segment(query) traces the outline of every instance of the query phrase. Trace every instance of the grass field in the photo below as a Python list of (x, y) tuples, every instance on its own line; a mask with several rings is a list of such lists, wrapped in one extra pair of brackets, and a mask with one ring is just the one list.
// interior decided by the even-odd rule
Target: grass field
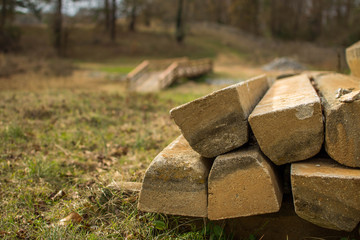
[[(130, 34), (120, 33), (118, 42), (112, 43), (99, 37), (102, 33), (95, 34), (84, 30), (73, 32), (66, 60), (57, 58), (50, 46), (45, 29), (33, 27), (24, 29), (21, 53), (0, 55), (0, 238), (9, 239), (213, 239), (231, 239), (222, 232), (223, 226), (205, 222), (205, 220), (139, 212), (136, 207), (138, 196), (106, 186), (115, 181), (140, 182), (148, 165), (157, 154), (162, 149), (181, 133), (167, 114), (171, 108), (199, 97), (221, 87), (208, 85), (202, 82), (186, 81), (159, 93), (141, 94), (127, 92), (120, 79), (143, 59), (188, 56), (193, 58), (210, 57), (216, 61), (214, 77), (226, 77), (247, 78), (261, 73), (261, 69), (253, 64), (264, 60), (252, 59), (250, 51), (234, 44), (234, 40), (222, 41), (215, 37), (204, 38), (199, 35), (190, 35), (184, 45), (177, 45), (169, 34), (144, 32)], [(60, 220), (70, 215), (75, 217), (71, 224)], [(249, 235), (247, 239), (255, 239), (262, 236)], [(147, 39), (147, 44), (143, 44), (143, 39)]]
[[(75, 63), (78, 67), (68, 75), (45, 74), (47, 65), (39, 72), (14, 73), (2, 78), (0, 96), (0, 210), (0, 238), (9, 239), (165, 239), (206, 239), (212, 235), (222, 234), (222, 227), (204, 224), (202, 219), (186, 218), (139, 212), (137, 208), (137, 195), (112, 188), (106, 187), (111, 183), (120, 181), (141, 182), (146, 168), (159, 151), (180, 134), (179, 130), (171, 120), (168, 113), (171, 108), (201, 96), (218, 88), (201, 83), (187, 82), (159, 93), (149, 94), (128, 93), (122, 82), (111, 80), (111, 76), (124, 75), (131, 69), (127, 63), (113, 67), (103, 63)], [(80, 220), (67, 224), (60, 223), (63, 218), (80, 214)], [(13, 56), (16, 62), (19, 56)]]
[[(113, 181), (141, 181), (145, 170), (150, 162), (157, 153), (180, 133), (168, 116), (168, 110), (185, 101), (199, 96), (195, 94), (177, 93), (173, 88), (161, 94), (131, 94), (123, 92), (115, 93), (90, 91), (46, 90), (39, 92), (9, 91), (0, 93), (1, 110), (0, 130), (1, 146), (0, 165), (0, 236), (6, 239), (18, 238), (31, 239), (42, 239), (46, 238), (67, 239), (121, 238), (128, 239), (170, 238), (177, 237), (185, 239), (194, 238), (188, 234), (193, 234), (202, 239), (203, 235), (197, 229), (193, 219), (183, 219), (155, 214), (147, 214), (136, 211), (137, 198), (105, 187)], [(79, 213), (83, 218), (80, 224), (66, 226), (60, 226), (58, 221), (73, 212)], [(61, 190), (67, 195), (54, 199), (55, 194)], [(173, 101), (169, 95), (176, 95)]]

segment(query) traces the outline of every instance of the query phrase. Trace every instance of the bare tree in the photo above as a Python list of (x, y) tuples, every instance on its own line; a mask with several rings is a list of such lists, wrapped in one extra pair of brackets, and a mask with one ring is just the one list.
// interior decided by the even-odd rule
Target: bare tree
[(55, 7), (54, 19), (53, 24), (54, 44), (55, 49), (56, 49), (59, 56), (61, 56), (64, 54), (62, 40), (63, 35), (62, 22), (62, 17), (63, 19), (62, 12), (62, 0), (56, 0)]
[(314, 40), (319, 36), (320, 36), (322, 32), (322, 28), (323, 24), (322, 24), (324, 8), (324, 1), (322, 0), (312, 0), (312, 5), (310, 17), (309, 16), (310, 21), (308, 34), (309, 36), (308, 40)]
[(105, 23), (105, 30), (108, 31), (110, 30), (110, 13), (109, 0), (104, 0), (104, 7)]
[(258, 16), (260, 11), (260, 7), (259, 0), (232, 0), (231, 4), (229, 8), (229, 12), (228, 15), (230, 15), (231, 21), (232, 24), (239, 27), (244, 30), (256, 34), (260, 33), (259, 32), (259, 27)]
[(176, 40), (178, 43), (182, 43), (184, 39), (185, 35), (184, 31), (183, 14), (183, 6), (184, 0), (178, 0), (178, 4), (176, 20)]
[(110, 37), (112, 41), (115, 41), (116, 39), (116, 18), (117, 20), (116, 15), (117, 5), (116, 0), (112, 0), (111, 16), (111, 20)]
[(0, 32), (2, 32), (6, 22), (7, 8), (7, 0), (2, 0), (1, 18), (0, 19)]
[(140, 14), (144, 14), (143, 15), (149, 23), (149, 19), (151, 14), (151, 1), (147, 0), (122, 0), (121, 5), (121, 10), (124, 15), (126, 15), (128, 23), (128, 30), (132, 32), (136, 31), (137, 19)]
[(130, 20), (128, 30), (134, 32), (135, 30), (137, 14), (137, 0), (131, 0), (132, 4), (130, 14)]
[(153, 9), (154, 5), (152, 1), (150, 0), (146, 0), (144, 4), (143, 14), (144, 18), (144, 21), (145, 25), (149, 27), (151, 24), (151, 20), (153, 13)]

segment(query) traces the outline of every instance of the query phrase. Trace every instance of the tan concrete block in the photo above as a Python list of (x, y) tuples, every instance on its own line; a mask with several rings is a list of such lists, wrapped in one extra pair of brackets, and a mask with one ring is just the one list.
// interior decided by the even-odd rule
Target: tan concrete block
[(353, 75), (360, 78), (360, 41), (358, 41), (358, 42), (354, 44), (346, 49), (346, 57), (348, 65)]
[(343, 166), (330, 159), (312, 159), (314, 160), (292, 164), (291, 171), (291, 180), (295, 209), (298, 216), (321, 227), (337, 230), (352, 231), (360, 221), (360, 169), (354, 169)]
[(250, 146), (233, 152), (218, 156), (215, 160), (210, 172), (208, 186), (209, 191), (208, 202), (208, 218), (214, 220), (262, 214), (276, 212), (280, 209), (282, 197), (282, 192), (280, 186), (280, 182), (275, 172), (272, 163), (261, 152), (257, 146)]
[(249, 129), (247, 119), (250, 113), (265, 93), (269, 87), (270, 82), (266, 76), (260, 76), (223, 89), (188, 103), (175, 108), (170, 111), (171, 116), (174, 120), (193, 149), (205, 157), (211, 158), (239, 147), (248, 141), (248, 133)]
[(360, 167), (360, 101), (355, 99), (351, 102), (344, 102), (351, 93), (360, 90), (360, 83), (356, 78), (340, 74), (333, 73), (321, 75), (315, 78), (316, 87), (319, 91), (324, 111), (325, 121), (325, 149), (331, 158), (344, 165), (354, 167)]
[(305, 74), (296, 76), (277, 81), (273, 85), (252, 112), (249, 117), (249, 123), (263, 153), (278, 165), (307, 159), (317, 154), (321, 149), (324, 137), (323, 120), (320, 100), (308, 77)]
[(140, 194), (138, 208), (143, 211), (179, 215), (199, 217), (207, 217), (207, 179), (211, 166), (212, 160), (203, 158), (191, 148), (183, 136), (180, 136), (168, 146), (155, 158), (146, 171)]

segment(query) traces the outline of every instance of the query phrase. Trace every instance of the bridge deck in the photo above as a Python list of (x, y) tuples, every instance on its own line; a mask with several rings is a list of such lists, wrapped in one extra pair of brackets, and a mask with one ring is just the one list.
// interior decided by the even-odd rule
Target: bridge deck
[(183, 58), (170, 61), (168, 60), (152, 62), (148, 61), (144, 61), (139, 65), (131, 72), (127, 76), (127, 81), (129, 90), (133, 91), (144, 92), (151, 92), (158, 91), (171, 85), (177, 78), (184, 77), (190, 77), (199, 76), (207, 73), (212, 71), (212, 62), (210, 59), (190, 60), (186, 58)]
[(138, 85), (137, 85), (134, 90), (140, 92), (152, 92), (156, 91), (161, 90), (160, 86), (159, 85), (159, 80), (158, 82), (159, 77), (162, 72), (160, 71), (155, 71), (157, 72), (152, 72), (146, 73), (142, 76), (141, 77), (138, 81), (142, 83)]

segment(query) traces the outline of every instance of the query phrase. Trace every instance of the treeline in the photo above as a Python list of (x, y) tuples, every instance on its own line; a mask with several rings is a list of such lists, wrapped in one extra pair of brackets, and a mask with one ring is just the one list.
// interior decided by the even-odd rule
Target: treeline
[(132, 20), (129, 22), (134, 23), (136, 18), (142, 19), (146, 24), (150, 24), (152, 20), (159, 20), (163, 22), (170, 22), (178, 18), (179, 9), (178, 6), (183, 6), (183, 17), (188, 25), (196, 21), (215, 22), (221, 24), (234, 26), (252, 34), (268, 37), (290, 40), (321, 41), (320, 42), (336, 45), (348, 45), (360, 39), (360, 28), (357, 26), (360, 21), (360, 0), (124, 0), (128, 8), (136, 11), (124, 11), (125, 15)]
[[(360, 21), (360, 0), (187, 0), (185, 4), (186, 11), (185, 12), (187, 21), (208, 21), (237, 27), (245, 31), (261, 36), (293, 40), (319, 41), (337, 45), (348, 45), (360, 39), (360, 28), (358, 25)], [(153, 0), (156, 6), (163, 6), (162, 11), (165, 11), (171, 1), (167, 0)], [(162, 15), (154, 14), (157, 17)], [(156, 11), (161, 11), (158, 7)]]
[[(13, 22), (18, 14), (30, 13), (40, 19), (45, 14), (49, 16), (48, 24), (52, 32), (53, 43), (59, 55), (63, 54), (66, 47), (66, 41), (68, 33), (64, 24), (64, 18), (82, 20), (86, 19), (102, 27), (112, 41), (116, 40), (117, 18), (127, 18), (127, 31), (136, 31), (138, 23), (150, 26), (154, 21), (174, 25), (176, 30), (175, 37), (178, 42), (184, 41), (187, 26), (190, 26), (192, 22), (206, 21), (233, 26), (253, 34), (265, 37), (292, 40), (316, 41), (333, 45), (342, 45), (346, 46), (360, 39), (360, 29), (357, 25), (360, 21), (360, 0), (98, 0), (96, 7), (80, 9), (75, 16), (68, 16), (63, 7), (64, 0), (0, 0), (0, 50), (9, 51), (14, 48), (21, 34), (19, 28), (14, 27)], [(52, 6), (52, 12), (43, 12), (41, 6)], [(66, 0), (76, 2), (88, 2), (91, 0)], [(18, 10), (22, 8), (22, 13)]]

